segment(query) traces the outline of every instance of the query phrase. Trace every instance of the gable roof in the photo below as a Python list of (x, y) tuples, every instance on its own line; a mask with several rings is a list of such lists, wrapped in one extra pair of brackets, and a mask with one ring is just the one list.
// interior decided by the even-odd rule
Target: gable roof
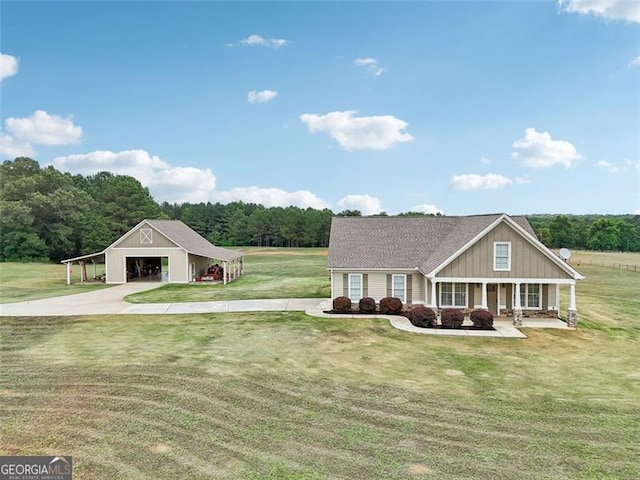
[(332, 221), (327, 268), (384, 269), (414, 269), (420, 271), (427, 276), (432, 276), (472, 245), (481, 237), (502, 221), (506, 221), (520, 234), (562, 268), (575, 278), (583, 278), (580, 274), (561, 261), (538, 240), (531, 226), (525, 217), (519, 216), (510, 217), (505, 214), (490, 214), (455, 217), (440, 216), (426, 217), (334, 217)]
[(179, 220), (145, 219), (133, 228), (110, 246), (105, 251), (109, 249), (143, 225), (147, 224), (155, 229), (171, 241), (189, 253), (207, 258), (218, 259), (225, 261), (231, 261), (244, 256), (244, 252), (224, 248), (215, 246), (203, 237)]

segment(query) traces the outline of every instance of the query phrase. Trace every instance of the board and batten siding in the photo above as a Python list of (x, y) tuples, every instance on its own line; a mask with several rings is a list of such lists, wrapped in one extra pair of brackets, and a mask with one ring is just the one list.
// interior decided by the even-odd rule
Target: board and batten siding
[[(128, 234), (113, 246), (113, 248), (133, 248), (140, 247), (138, 248), (159, 247), (177, 247), (177, 245), (155, 229), (149, 225), (142, 225)], [(142, 243), (142, 239), (147, 237), (141, 234), (141, 230), (152, 230), (151, 239), (151, 243)]]
[(187, 282), (187, 252), (179, 248), (111, 248), (106, 253), (106, 270), (107, 274), (106, 283), (126, 283), (126, 263), (125, 259), (128, 257), (168, 257), (169, 282)]
[[(195, 265), (195, 276), (202, 276), (206, 274), (207, 270), (210, 265), (210, 260), (207, 258), (195, 255), (189, 254), (188, 259), (190, 266), (193, 262)], [(191, 277), (189, 280), (192, 281)]]
[[(419, 273), (413, 273), (393, 271), (355, 271), (351, 272), (337, 271), (332, 271), (332, 282), (333, 288), (332, 297), (335, 298), (339, 296), (348, 296), (348, 285), (345, 281), (348, 277), (349, 273), (363, 275), (363, 296), (371, 297), (378, 302), (389, 295), (387, 280), (387, 275), (400, 274), (411, 276), (411, 298), (409, 303), (423, 303), (425, 300), (425, 279), (423, 275)], [(364, 276), (366, 274), (366, 282)]]
[[(497, 280), (511, 278), (568, 279), (572, 277), (543, 254), (527, 240), (506, 223), (502, 222), (455, 259), (438, 273), (436, 277), (486, 278), (492, 277)], [(494, 255), (494, 242), (511, 242), (511, 271), (494, 271), (493, 267)]]

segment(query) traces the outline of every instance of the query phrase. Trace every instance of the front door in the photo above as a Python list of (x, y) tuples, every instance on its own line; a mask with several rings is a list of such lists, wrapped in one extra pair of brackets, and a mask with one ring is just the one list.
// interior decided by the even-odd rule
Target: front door
[(487, 305), (489, 310), (495, 315), (497, 315), (498, 309), (498, 284), (487, 284)]

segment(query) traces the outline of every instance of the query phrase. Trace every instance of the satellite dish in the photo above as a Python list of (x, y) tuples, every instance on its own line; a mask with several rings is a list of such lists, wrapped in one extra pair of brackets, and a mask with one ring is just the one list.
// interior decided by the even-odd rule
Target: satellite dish
[(569, 249), (565, 248), (561, 248), (559, 251), (559, 254), (562, 259), (566, 261), (571, 257), (571, 253)]

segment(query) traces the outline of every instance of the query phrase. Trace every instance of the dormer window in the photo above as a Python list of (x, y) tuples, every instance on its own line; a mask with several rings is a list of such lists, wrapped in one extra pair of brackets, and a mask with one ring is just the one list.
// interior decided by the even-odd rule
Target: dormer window
[(511, 242), (494, 242), (494, 271), (511, 271)]

